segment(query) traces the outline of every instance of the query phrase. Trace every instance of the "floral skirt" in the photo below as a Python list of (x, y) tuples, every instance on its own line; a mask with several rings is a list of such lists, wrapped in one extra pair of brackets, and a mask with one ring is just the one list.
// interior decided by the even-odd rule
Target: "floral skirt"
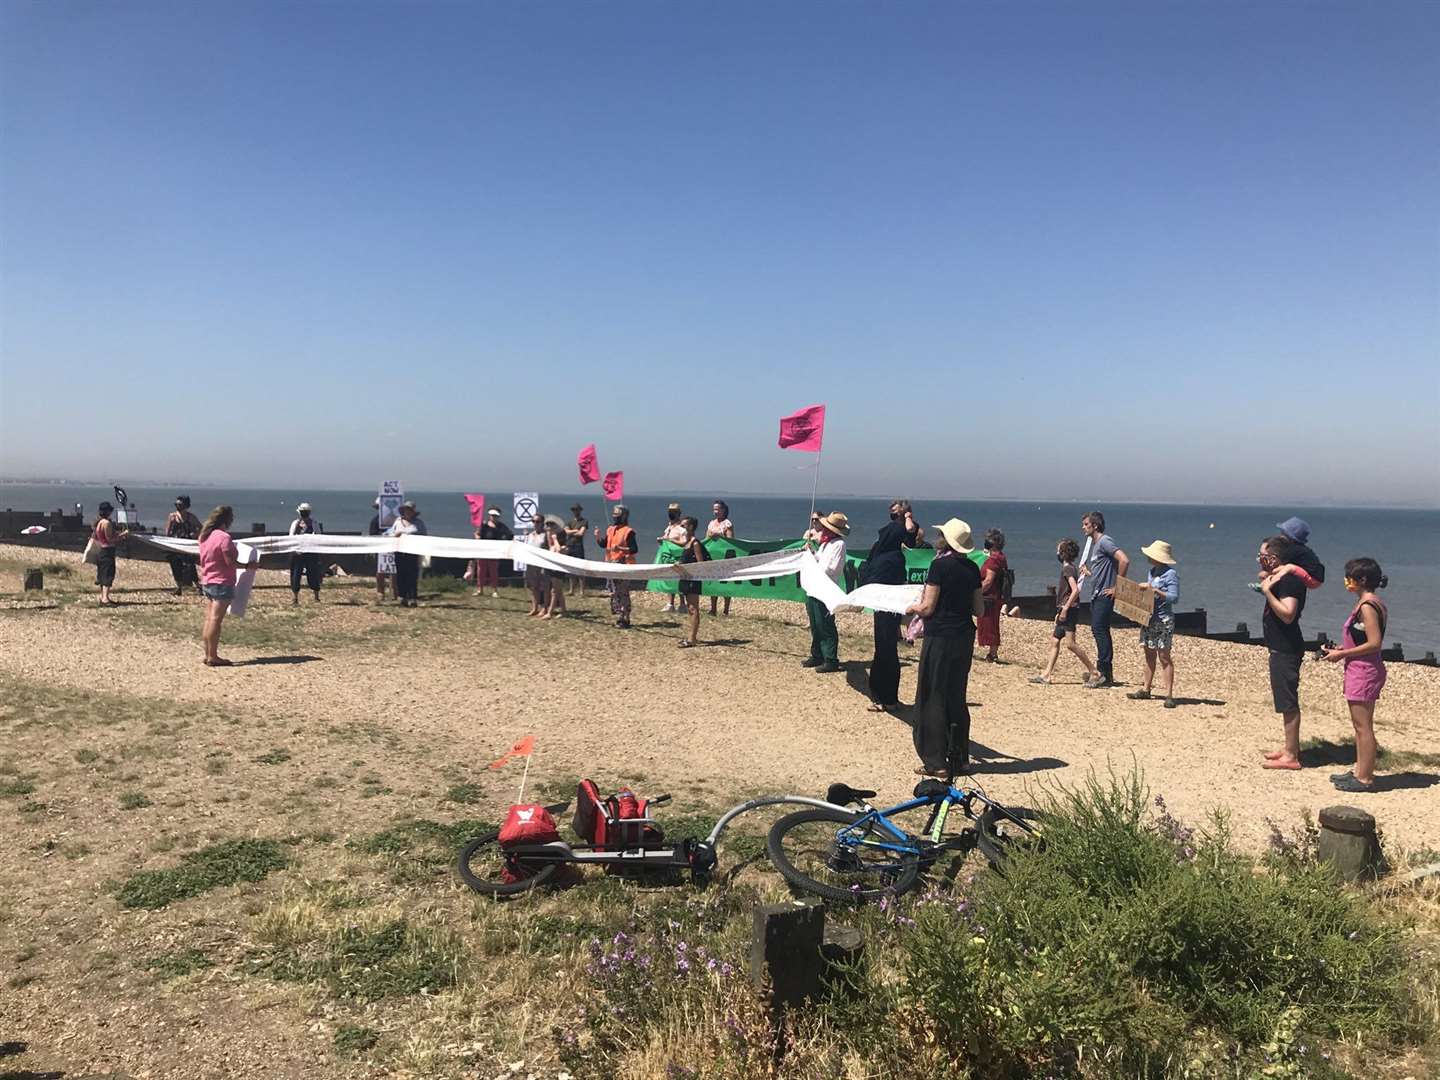
[(1156, 614), (1151, 616), (1149, 623), (1141, 629), (1140, 636), (1141, 645), (1145, 648), (1155, 650), (1167, 650), (1171, 649), (1173, 641), (1175, 622), (1173, 615), (1165, 616)]

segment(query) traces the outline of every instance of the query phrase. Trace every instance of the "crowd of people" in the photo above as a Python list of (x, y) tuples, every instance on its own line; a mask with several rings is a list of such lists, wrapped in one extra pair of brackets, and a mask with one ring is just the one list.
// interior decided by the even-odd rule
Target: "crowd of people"
[[(921, 775), (949, 779), (969, 769), (968, 679), (979, 645), (982, 661), (998, 661), (1003, 617), (1019, 611), (1008, 607), (1013, 582), (1002, 529), (990, 528), (983, 535), (984, 562), (974, 560), (971, 527), (955, 517), (925, 533), (908, 500), (897, 499), (860, 569), (860, 583), (901, 585), (908, 580), (905, 550), (934, 547), (921, 595), (903, 614), (873, 613), (873, 652), (868, 671), (869, 708), (877, 713), (901, 709), (899, 642), (922, 640), (911, 726)], [(1281, 721), (1280, 747), (1263, 755), (1263, 769), (1300, 770), (1300, 684), (1305, 649), (1300, 621), (1309, 592), (1324, 585), (1325, 568), (1309, 544), (1310, 526), (1294, 516), (1258, 545), (1256, 590), (1263, 596), (1262, 626), (1273, 706)], [(1130, 559), (1107, 532), (1104, 515), (1097, 509), (1079, 520), (1084, 546), (1069, 536), (1058, 540), (1053, 642), (1048, 661), (1030, 683), (1052, 685), (1063, 646), (1085, 669), (1084, 688), (1098, 691), (1116, 686), (1112, 632), (1117, 581), (1128, 578)], [(1362, 556), (1345, 564), (1344, 588), (1355, 597), (1336, 645), (1322, 645), (1320, 659), (1344, 665), (1343, 689), (1355, 732), (1356, 766), (1331, 778), (1345, 793), (1374, 791), (1376, 748), (1373, 715), (1387, 676), (1382, 654), (1389, 609), (1378, 595), (1387, 579), (1374, 559)], [(169, 559), (177, 597), (193, 586), (204, 597), (203, 662), (208, 666), (228, 666), (218, 652), (221, 625), (235, 592), (239, 564), (231, 506), (216, 506), (203, 523), (191, 512), (189, 496), (179, 496), (166, 522), (165, 536), (198, 541), (198, 556), (172, 555)], [(1149, 618), (1138, 630), (1144, 680), (1127, 698), (1177, 707), (1174, 644), (1179, 585), (1178, 560), (1169, 542), (1157, 539), (1139, 549), (1149, 563), (1143, 588), (1149, 596)], [(682, 565), (710, 559), (703, 541), (736, 536), (728, 505), (716, 500), (702, 538), (699, 521), (672, 502), (659, 541), (676, 546)], [(850, 521), (842, 511), (814, 512), (803, 538), (825, 574), (844, 587)], [(529, 563), (523, 572), (533, 618), (554, 619), (566, 613), (566, 596), (584, 595), (585, 578)], [(111, 605), (118, 545), (130, 534), (113, 523), (114, 506), (100, 503), (85, 557), (95, 564), (101, 605)], [(524, 543), (583, 560), (590, 525), (577, 503), (568, 522), (535, 513)], [(841, 671), (837, 621), (822, 601), (806, 597), (810, 647), (801, 665), (822, 674)], [(384, 600), (388, 586), (401, 606), (417, 607), (421, 556), (399, 552), (377, 555), (376, 598)], [(626, 505), (614, 505), (609, 526), (592, 533), (606, 563), (635, 564), (640, 546)], [(687, 617), (680, 648), (691, 648), (699, 639), (702, 585), (685, 579), (663, 609)], [(298, 605), (302, 580), (318, 602), (325, 571), (320, 555), (296, 552), (289, 563), (292, 604)], [(395, 520), (382, 530), (377, 499), (370, 535), (428, 535), (428, 530), (414, 502), (401, 502)], [(604, 582), (616, 627), (631, 627), (633, 581), (611, 577)], [(466, 568), (477, 595), (499, 596), (499, 560), (480, 559)], [(492, 507), (474, 533), (481, 540), (511, 540), (514, 535)], [(288, 530), (291, 536), (322, 533), (309, 502), (300, 504)], [(1095, 662), (1077, 639), (1080, 605), (1088, 603)]]

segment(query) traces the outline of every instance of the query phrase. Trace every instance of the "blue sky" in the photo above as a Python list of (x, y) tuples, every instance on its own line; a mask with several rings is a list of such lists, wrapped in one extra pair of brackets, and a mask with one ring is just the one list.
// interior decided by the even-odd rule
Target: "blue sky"
[(1440, 503), (1440, 4), (285, 3), (60, 3), (0, 5), (0, 474), (364, 486), (398, 475), (414, 488), (570, 488), (578, 446), (597, 441), (603, 469), (624, 469), (631, 490), (808, 491), (802, 457), (774, 447), (778, 415), (818, 400), (831, 406), (821, 489), (920, 495)]

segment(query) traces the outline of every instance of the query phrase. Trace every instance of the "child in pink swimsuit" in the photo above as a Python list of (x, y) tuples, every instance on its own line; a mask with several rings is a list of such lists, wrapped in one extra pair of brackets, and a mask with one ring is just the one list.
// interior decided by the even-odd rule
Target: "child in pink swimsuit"
[(1321, 656), (1329, 662), (1344, 661), (1343, 689), (1355, 731), (1356, 763), (1353, 771), (1336, 774), (1331, 778), (1338, 790), (1353, 793), (1373, 791), (1376, 743), (1373, 725), (1375, 705), (1386, 680), (1386, 667), (1380, 655), (1389, 612), (1374, 592), (1388, 583), (1377, 562), (1368, 558), (1357, 558), (1347, 563), (1345, 569), (1345, 588), (1357, 596), (1357, 602), (1343, 624), (1341, 647), (1324, 649)]

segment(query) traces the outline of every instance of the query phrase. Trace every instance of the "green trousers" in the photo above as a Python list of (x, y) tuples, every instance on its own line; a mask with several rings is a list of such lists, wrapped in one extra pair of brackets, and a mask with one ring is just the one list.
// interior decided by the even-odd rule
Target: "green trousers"
[(811, 635), (811, 659), (831, 663), (838, 663), (838, 631), (834, 617), (822, 602), (807, 596), (806, 605)]

